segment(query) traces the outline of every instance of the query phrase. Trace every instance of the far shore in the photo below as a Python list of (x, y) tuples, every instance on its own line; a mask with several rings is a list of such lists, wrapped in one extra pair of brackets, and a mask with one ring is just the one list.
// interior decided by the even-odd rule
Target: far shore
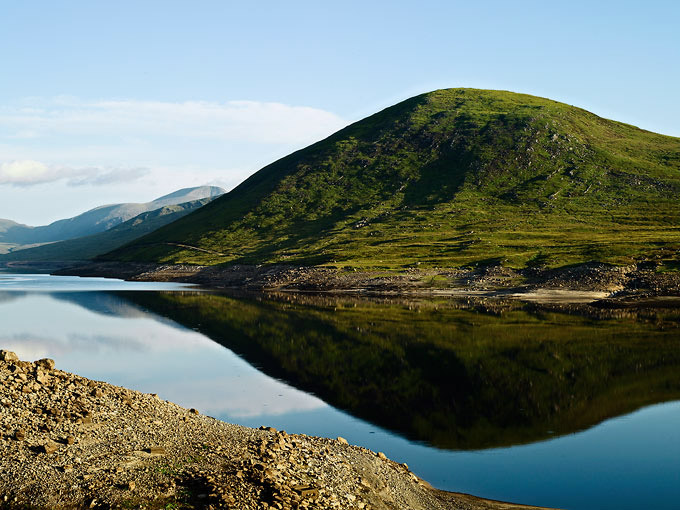
[[(595, 304), (601, 307), (655, 306), (680, 307), (680, 272), (657, 272), (654, 267), (632, 265), (622, 267), (596, 263), (591, 263), (554, 269), (527, 269), (517, 270), (496, 266), (469, 269), (453, 268), (408, 268), (400, 271), (375, 269), (367, 270), (321, 266), (266, 265), (199, 266), (187, 265), (164, 265), (145, 263), (89, 262), (47, 268), (51, 274), (90, 277), (106, 277), (134, 281), (156, 281), (194, 283), (210, 289), (228, 289), (256, 291), (331, 293), (348, 293), (368, 296), (469, 297), (513, 299), (544, 304)], [(15, 265), (9, 269), (28, 271), (42, 269), (39, 265)]]

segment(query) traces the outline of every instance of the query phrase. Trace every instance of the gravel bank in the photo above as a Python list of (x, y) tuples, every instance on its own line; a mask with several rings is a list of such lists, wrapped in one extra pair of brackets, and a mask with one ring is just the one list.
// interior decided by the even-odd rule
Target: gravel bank
[(329, 439), (287, 434), (270, 428), (252, 429), (225, 423), (152, 396), (57, 370), (52, 360), (20, 361), (12, 351), (0, 352), (0, 508), (63, 509), (99, 509), (122, 508), (169, 509), (193, 508), (210, 509), (408, 509), (492, 509), (531, 508), (435, 490), (409, 471), (408, 467), (364, 448), (349, 445), (342, 438)]
[(400, 271), (363, 271), (324, 267), (304, 267), (279, 265), (263, 266), (234, 265), (225, 267), (218, 266), (164, 265), (137, 263), (100, 262), (63, 269), (54, 273), (65, 275), (110, 277), (136, 281), (171, 281), (193, 283), (216, 289), (234, 289), (263, 291), (355, 293), (372, 296), (463, 296), (496, 297), (543, 302), (566, 302), (583, 303), (606, 299), (611, 307), (618, 301), (627, 302), (661, 296), (680, 296), (680, 272), (658, 272), (652, 267), (634, 265), (622, 267), (593, 263), (554, 269), (535, 269), (515, 270), (498, 266), (491, 266), (477, 269), (441, 268), (425, 269), (411, 268)]

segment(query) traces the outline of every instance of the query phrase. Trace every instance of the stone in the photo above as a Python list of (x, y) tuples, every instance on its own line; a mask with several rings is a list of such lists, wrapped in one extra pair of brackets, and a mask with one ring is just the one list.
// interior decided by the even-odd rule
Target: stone
[(103, 396), (103, 392), (100, 388), (96, 388), (92, 390), (91, 395), (97, 398), (101, 398)]
[(193, 408), (191, 408), (190, 410), (189, 408), (189, 413), (197, 415), (199, 414), (199, 411), (197, 409)]
[(7, 361), (5, 362), (14, 361), (19, 361), (19, 359), (15, 352), (4, 350), (0, 350), (0, 361)]
[(58, 449), (58, 445), (55, 443), (50, 441), (44, 444), (40, 447), (39, 451), (46, 454), (50, 454), (56, 452)]
[(381, 460), (387, 460), (387, 459), (386, 455), (382, 452), (378, 452), (377, 455)]
[(148, 447), (150, 448), (145, 448), (143, 451), (146, 453), (153, 455), (162, 455), (166, 453), (166, 452), (165, 448), (161, 447)]
[(67, 436), (65, 439), (65, 443), (68, 445), (73, 445), (75, 442), (75, 438), (72, 436)]
[(338, 436), (336, 440), (342, 444), (348, 445), (348, 441), (345, 438)]
[(135, 489), (136, 485), (137, 484), (133, 481), (129, 481), (127, 485), (127, 489), (131, 491)]
[(19, 441), (23, 441), (25, 439), (26, 435), (26, 433), (24, 429), (22, 428), (16, 430), (14, 435), (15, 439)]
[(318, 497), (319, 493), (318, 488), (314, 487), (310, 485), (294, 485), (290, 487), (299, 495), (304, 498), (314, 498)]
[(55, 366), (55, 361), (52, 359), (48, 358), (44, 358), (36, 361), (35, 364), (39, 367), (45, 368), (45, 369), (49, 370), (53, 370)]

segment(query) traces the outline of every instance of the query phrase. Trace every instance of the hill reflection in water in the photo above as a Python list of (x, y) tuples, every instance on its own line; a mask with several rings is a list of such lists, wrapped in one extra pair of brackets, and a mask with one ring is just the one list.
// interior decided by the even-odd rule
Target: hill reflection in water
[(589, 428), (600, 422), (652, 404), (680, 399), (680, 314), (677, 310), (603, 311), (582, 307), (587, 313), (565, 313), (530, 305), (494, 301), (480, 302), (379, 300), (291, 295), (237, 296), (207, 293), (175, 292), (171, 293), (118, 293), (140, 306), (200, 332), (233, 351), (268, 374), (322, 398), (330, 404), (401, 435), (444, 449), (481, 449), (528, 443)]

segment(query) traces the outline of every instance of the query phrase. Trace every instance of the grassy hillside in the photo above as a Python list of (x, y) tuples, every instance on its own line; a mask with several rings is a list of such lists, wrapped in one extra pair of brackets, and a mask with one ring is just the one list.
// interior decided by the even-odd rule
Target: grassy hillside
[(104, 257), (108, 259), (204, 264), (280, 262), (345, 266), (398, 268), (419, 263), (425, 267), (499, 263), (513, 267), (556, 266), (593, 260), (621, 264), (648, 258), (676, 261), (680, 247), (680, 140), (602, 118), (581, 109), (542, 98), (507, 92), (451, 88), (417, 96), (351, 125), (328, 138), (265, 167), (229, 193), (204, 208)]
[(210, 198), (203, 199), (177, 205), (170, 205), (148, 212), (143, 213), (106, 231), (91, 235), (43, 245), (36, 247), (16, 250), (0, 256), (0, 262), (19, 261), (73, 261), (88, 260), (121, 246), (176, 220), (203, 206), (211, 200)]

